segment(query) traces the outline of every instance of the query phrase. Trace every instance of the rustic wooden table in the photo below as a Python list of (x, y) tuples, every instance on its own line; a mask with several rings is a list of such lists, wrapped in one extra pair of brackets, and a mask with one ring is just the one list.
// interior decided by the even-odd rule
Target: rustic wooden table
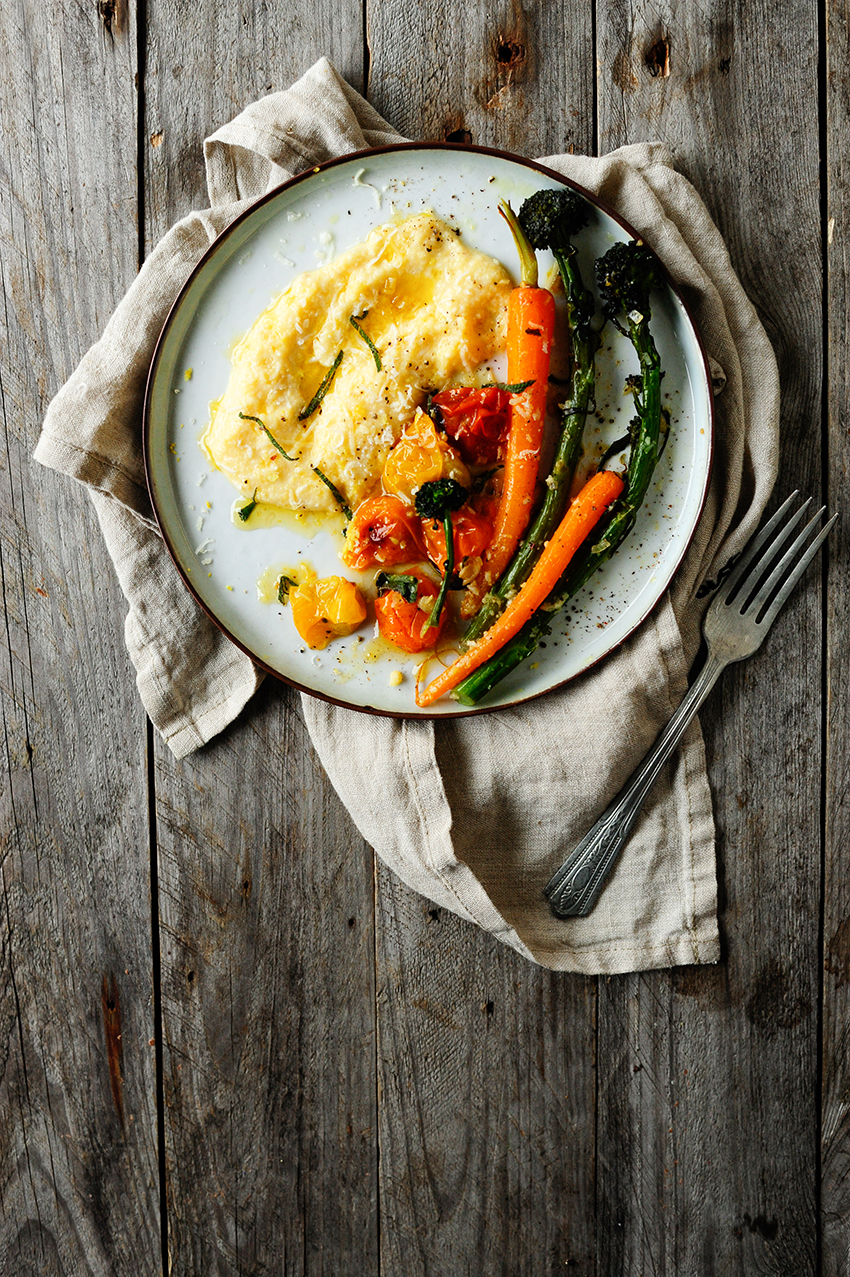
[(848, 466), (846, 158), (850, 5), (839, 0), (658, 0), (505, 0), (461, 6), (405, 0), (313, 0), (308, 4), (93, 0), (56, 5), (10, 0), (2, 6), (0, 209), (5, 339), (2, 344), (2, 692), (4, 719), (0, 1013), (0, 1270), (3, 1275), (389, 1274), (393, 1277), (546, 1274), (839, 1274), (850, 1272), (850, 1067), (847, 1060), (850, 918), (845, 787), (849, 758), (846, 559), (850, 514), (756, 659), (728, 672), (703, 714), (718, 832), (724, 958), (719, 965), (595, 980), (547, 973), (413, 894), (377, 865), (321, 772), (292, 691), (270, 679), (237, 724), (201, 753), (177, 763), (147, 726), (121, 637), (125, 606), (85, 492), (30, 461), (45, 405), (101, 330), (147, 252), (175, 220), (204, 201), (202, 137), (264, 92), (289, 85), (322, 53), (406, 136), (490, 144), (532, 156), (662, 138), (709, 205), (778, 353), (784, 387), (780, 494), (796, 487), (840, 505)]

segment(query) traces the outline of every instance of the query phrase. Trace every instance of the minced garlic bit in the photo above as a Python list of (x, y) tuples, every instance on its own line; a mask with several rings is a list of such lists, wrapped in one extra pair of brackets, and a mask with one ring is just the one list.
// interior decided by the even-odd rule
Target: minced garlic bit
[(390, 673), (388, 681), (390, 687), (398, 687), (404, 682), (404, 676), (401, 670), (395, 670)]

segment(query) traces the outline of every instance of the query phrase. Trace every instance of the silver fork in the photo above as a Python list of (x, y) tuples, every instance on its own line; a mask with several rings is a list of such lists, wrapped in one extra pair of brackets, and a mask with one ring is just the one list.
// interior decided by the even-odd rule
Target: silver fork
[(813, 516), (773, 568), (774, 561), (806, 513), (810, 500), (786, 520), (789, 508), (799, 493), (793, 492), (749, 545), (717, 592), (704, 618), (703, 633), (707, 647), (706, 661), (680, 705), (635, 774), (546, 885), (545, 892), (554, 914), (560, 918), (586, 916), (591, 912), (639, 814), (643, 800), (695, 714), (727, 665), (749, 657), (760, 647), (779, 612), (839, 517), (835, 513), (811, 541), (825, 507)]

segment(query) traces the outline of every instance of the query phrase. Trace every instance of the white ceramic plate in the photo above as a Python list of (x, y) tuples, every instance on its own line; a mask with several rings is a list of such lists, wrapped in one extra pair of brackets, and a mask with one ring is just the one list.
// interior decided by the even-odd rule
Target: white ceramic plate
[[(258, 316), (295, 276), (355, 244), (391, 216), (430, 209), (459, 230), (467, 243), (501, 260), (516, 278), (516, 254), (507, 228), (497, 212), (498, 199), (508, 198), (515, 209), (535, 190), (566, 184), (560, 176), (522, 159), (482, 149), (413, 145), (361, 153), (303, 173), (257, 203), (217, 239), (185, 285), (163, 330), (152, 366), (146, 403), (145, 455), (152, 502), (166, 542), (188, 589), (229, 637), (266, 669), (306, 691), (358, 709), (397, 715), (433, 717), (479, 712), (537, 696), (580, 674), (622, 642), (650, 612), (671, 580), (696, 527), (707, 491), (713, 439), (712, 399), (704, 350), (682, 301), (670, 287), (662, 289), (653, 305), (653, 329), (665, 373), (662, 389), (672, 420), (669, 439), (636, 526), (623, 546), (557, 619), (546, 645), (495, 689), (480, 708), (470, 712), (449, 699), (425, 712), (415, 707), (414, 686), (419, 657), (388, 654), (367, 630), (317, 652), (307, 649), (295, 630), (288, 608), (259, 602), (256, 582), (271, 565), (307, 560), (320, 575), (347, 573), (336, 556), (340, 539), (322, 530), (311, 537), (283, 525), (257, 529), (233, 527), (231, 508), (237, 493), (223, 474), (213, 469), (198, 442), (209, 420), (208, 403), (221, 397), (230, 376), (229, 352)], [(598, 362), (597, 417), (587, 421), (586, 450), (593, 452), (624, 435), (634, 404), (623, 392), (623, 378), (637, 367), (631, 345), (609, 327)], [(577, 239), (585, 281), (593, 280), (593, 262), (614, 242), (633, 232), (590, 196), (591, 222)], [(543, 279), (550, 262), (547, 254), (539, 255)], [(390, 682), (398, 669), (405, 675), (399, 686)]]

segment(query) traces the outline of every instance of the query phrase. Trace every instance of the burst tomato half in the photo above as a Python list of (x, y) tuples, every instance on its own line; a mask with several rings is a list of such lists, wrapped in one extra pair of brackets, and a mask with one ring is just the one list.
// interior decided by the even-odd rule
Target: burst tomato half
[[(455, 570), (459, 570), (464, 561), (483, 555), (493, 536), (493, 525), (489, 520), (467, 505), (451, 514), (453, 533)], [(430, 559), (442, 572), (446, 569), (446, 539), (443, 525), (440, 520), (423, 520), (422, 526), (426, 551)]]
[(298, 632), (311, 649), (323, 649), (335, 638), (349, 635), (366, 620), (367, 610), (361, 592), (355, 584), (336, 575), (303, 584), (290, 591), (288, 596), (294, 624)]
[(341, 556), (344, 563), (353, 569), (361, 571), (377, 565), (388, 566), (420, 558), (423, 552), (420, 519), (396, 496), (382, 495), (365, 500), (355, 511), (346, 531), (346, 544)]
[(446, 620), (446, 609), (444, 608), (438, 626), (427, 626), (431, 610), (438, 595), (438, 589), (424, 573), (414, 570), (404, 575), (416, 578), (416, 601), (408, 602), (398, 590), (388, 589), (376, 599), (375, 610), (381, 636), (406, 652), (417, 653), (430, 649), (436, 644)]
[(418, 409), (412, 422), (407, 425), (400, 438), (389, 454), (383, 471), (382, 480), (385, 490), (409, 503), (413, 502), (417, 490), (425, 483), (444, 478), (452, 478), (467, 488), (470, 483), (470, 475), (458, 452), (437, 430), (431, 418)]
[(510, 393), (495, 386), (483, 388), (457, 387), (444, 390), (433, 396), (432, 403), (439, 409), (444, 430), (457, 444), (464, 459), (471, 465), (490, 465), (498, 459), (500, 446), (505, 440), (509, 426)]

